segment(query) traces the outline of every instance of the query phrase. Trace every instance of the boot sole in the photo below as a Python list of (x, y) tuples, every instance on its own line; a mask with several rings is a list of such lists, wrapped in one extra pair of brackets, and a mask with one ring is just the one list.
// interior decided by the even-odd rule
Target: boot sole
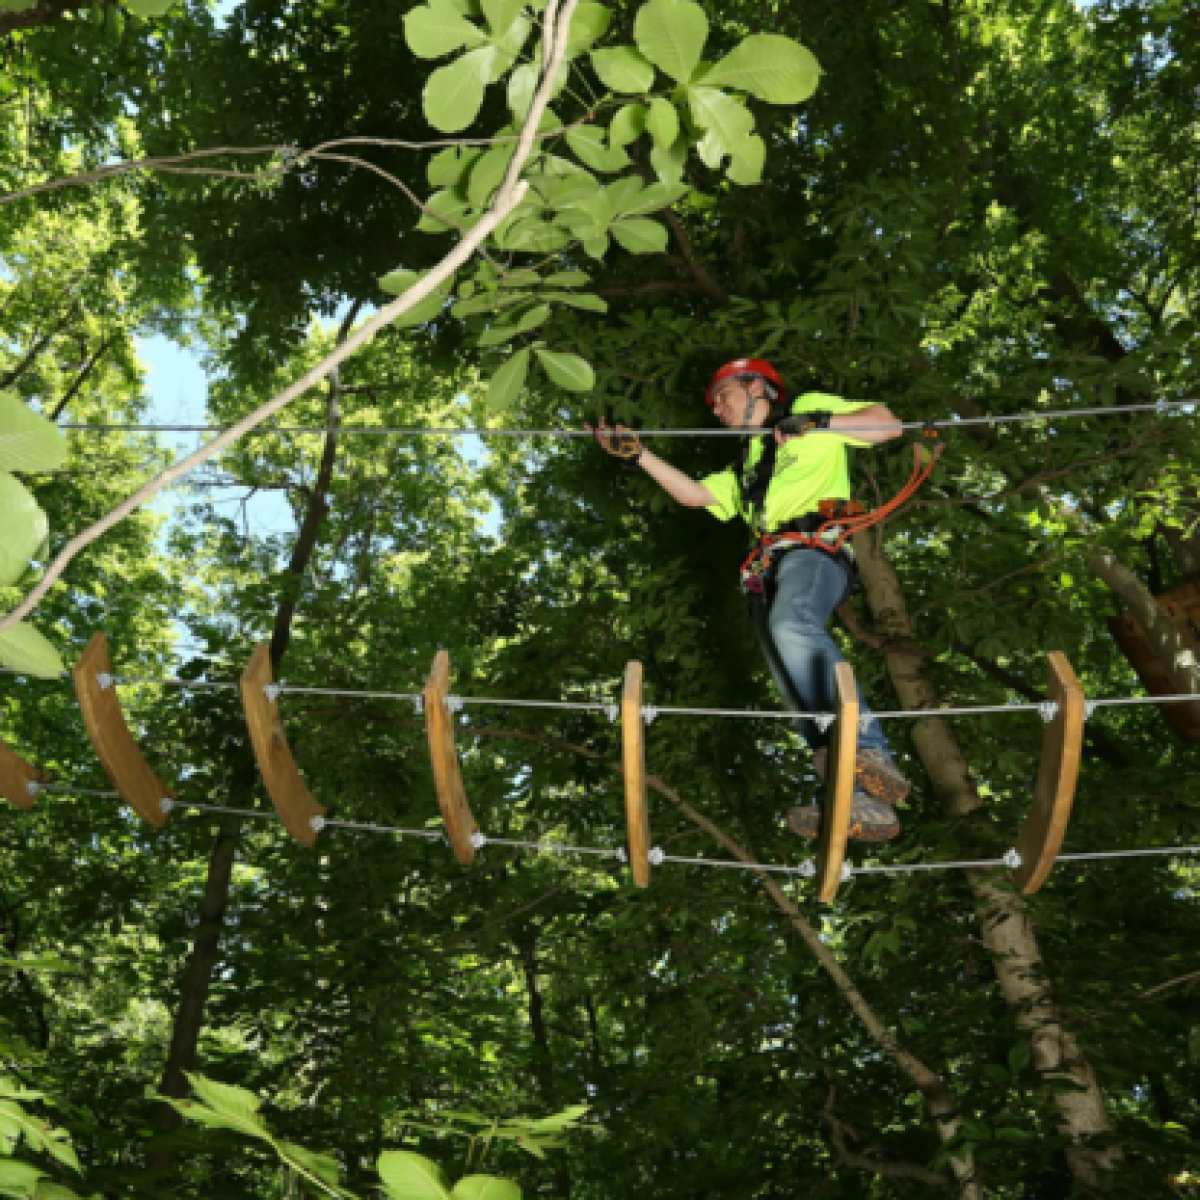
[[(912, 790), (910, 784), (900, 775), (868, 761), (856, 759), (854, 782), (856, 787), (872, 798), (893, 806), (906, 799)], [(822, 748), (814, 754), (814, 767), (819, 778), (826, 779), (827, 753)]]
[[(901, 831), (900, 822), (893, 812), (865, 811), (860, 800), (852, 810), (847, 835), (850, 840), (868, 843), (878, 843), (893, 840)], [(790, 809), (787, 821), (790, 830), (798, 836), (807, 840), (815, 840), (820, 836), (821, 818), (821, 809), (814, 805)]]

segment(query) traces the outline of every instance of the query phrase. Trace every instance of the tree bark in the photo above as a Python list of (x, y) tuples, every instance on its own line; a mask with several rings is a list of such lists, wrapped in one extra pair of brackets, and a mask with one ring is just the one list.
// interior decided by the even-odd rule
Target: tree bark
[[(995, 872), (975, 869), (965, 873), (974, 897), (983, 942), (990, 952), (1002, 994), (1014, 1013), (1019, 1028), (1030, 1035), (1033, 1064), (1047, 1084), (1068, 1080), (1076, 1091), (1053, 1090), (1050, 1098), (1059, 1115), (1059, 1130), (1072, 1144), (1064, 1154), (1077, 1184), (1093, 1188), (1123, 1157), (1119, 1146), (1096, 1149), (1089, 1144), (1093, 1138), (1109, 1139), (1112, 1130), (1099, 1084), (1074, 1035), (1065, 1029), (1042, 969), (1042, 958), (1025, 900), (999, 885)], [(884, 558), (879, 539), (870, 532), (854, 537), (867, 604), (889, 642), (901, 643), (901, 651), (884, 649), (888, 671), (902, 705), (907, 709), (934, 708), (940, 703), (940, 697), (921, 671), (921, 657), (903, 653), (903, 643), (914, 643), (905, 600), (896, 574)], [(944, 718), (918, 720), (912, 736), (945, 814), (962, 817), (982, 804), (957, 738)]]

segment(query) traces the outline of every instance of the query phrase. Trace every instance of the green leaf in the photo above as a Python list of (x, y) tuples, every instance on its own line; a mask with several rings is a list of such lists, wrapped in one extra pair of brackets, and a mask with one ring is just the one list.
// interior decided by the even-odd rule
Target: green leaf
[(648, 60), (678, 82), (685, 83), (690, 81), (698, 63), (708, 34), (708, 20), (702, 8), (689, 0), (650, 0), (639, 11), (635, 20), (634, 33), (638, 48)]
[(471, 1175), (460, 1179), (451, 1193), (453, 1200), (522, 1200), (522, 1191), (515, 1183), (495, 1177), (483, 1175)]
[(572, 17), (565, 53), (565, 57), (568, 61), (589, 49), (591, 45), (606, 33), (611, 22), (611, 12), (604, 5), (584, 0), (577, 7)]
[(495, 82), (510, 70), (521, 51), (532, 27), (528, 19), (520, 17), (501, 35), (496, 36), (491, 40), (498, 51), (497, 60), (493, 65), (489, 77), (489, 82)]
[(389, 1151), (382, 1153), (378, 1161), (377, 1168), (388, 1194), (398, 1200), (449, 1200), (450, 1195), (445, 1174), (437, 1164), (418, 1154), (407, 1151)]
[(177, 0), (125, 0), (125, 5), (133, 15), (149, 18), (164, 16), (175, 4)]
[(415, 56), (428, 59), (441, 57), (465, 46), (476, 46), (488, 41), (483, 31), (469, 21), (447, 0), (431, 0), (430, 5), (410, 10), (403, 18), (406, 42)]
[(592, 127), (583, 127), (570, 130), (566, 135), (566, 141), (581, 162), (593, 170), (604, 173), (611, 173), (622, 169), (630, 164), (630, 158), (620, 146), (611, 147), (605, 144), (603, 131)]
[(463, 190), (457, 186), (470, 169), (483, 156), (483, 151), (475, 148), (450, 147), (433, 156), (428, 165), (426, 173), (428, 182), (431, 186), (442, 188)]
[(645, 126), (650, 133), (657, 149), (668, 149), (674, 145), (679, 137), (680, 125), (678, 113), (671, 102), (661, 97), (656, 97), (651, 102)]
[(433, 73), (426, 83), (423, 94), (423, 106), (426, 119), (436, 128), (444, 132), (458, 132), (468, 127), (475, 119), (482, 104), (484, 93), (498, 54), (494, 46), (486, 46), (469, 52)]
[(621, 205), (616, 211), (621, 215), (642, 215), (657, 211), (674, 203), (688, 191), (687, 185), (657, 183), (641, 190), (626, 204)]
[(15, 1196), (33, 1196), (38, 1181), (45, 1177), (45, 1172), (24, 1163), (7, 1159), (0, 1159), (0, 1194)]
[(78, 1194), (69, 1188), (48, 1180), (41, 1180), (37, 1186), (35, 1196), (36, 1200), (79, 1200)]
[[(445, 281), (428, 296), (419, 301), (411, 308), (396, 319), (396, 324), (402, 326), (410, 326), (423, 323), (438, 315), (442, 310), (453, 286), (453, 278)], [(382, 289), (394, 295), (402, 295), (427, 274), (406, 269), (398, 269), (381, 278), (379, 282)]]
[(602, 297), (587, 293), (553, 292), (544, 292), (540, 295), (547, 301), (562, 303), (578, 309), (600, 313), (608, 312), (608, 304)]
[[(528, 115), (537, 86), (541, 67), (535, 63), (526, 63), (517, 68), (510, 77), (507, 89), (507, 98), (509, 107), (516, 117), (522, 120)], [(561, 93), (569, 77), (570, 64), (565, 61), (559, 66), (550, 94), (551, 100)]]
[(600, 233), (583, 239), (583, 248), (590, 257), (597, 260), (602, 259), (606, 253), (609, 246), (609, 239), (606, 233)]
[(530, 360), (530, 350), (526, 347), (513, 354), (497, 371), (490, 381), (486, 397), (486, 405), (490, 412), (498, 413), (509, 409), (523, 390), (527, 378)]
[(590, 57), (592, 65), (601, 83), (613, 93), (638, 94), (647, 92), (653, 85), (655, 72), (654, 67), (639, 50), (631, 46), (620, 46), (592, 51)]
[(17, 396), (9, 392), (0, 392), (0, 471), (23, 471), (36, 472), (53, 470), (62, 465), (68, 454), (68, 443), (61, 431), (46, 417), (32, 410)]
[(595, 381), (594, 371), (588, 362), (576, 355), (550, 351), (537, 346), (536, 353), (548, 376), (561, 387), (570, 391), (584, 392), (593, 389)]
[(761, 182), (763, 169), (765, 165), (766, 151), (765, 143), (760, 136), (753, 134), (736, 147), (730, 164), (726, 172), (729, 179), (734, 183), (745, 186), (755, 185)]
[(0, 631), (0, 663), (20, 673), (42, 678), (56, 678), (64, 673), (65, 667), (56, 649), (42, 634), (26, 622), (20, 622)]
[(538, 253), (548, 253), (561, 248), (571, 242), (571, 234), (565, 229), (536, 217), (524, 217), (497, 229), (493, 241), (498, 248), (506, 250), (522, 250)]
[(687, 138), (680, 136), (668, 150), (657, 146), (652, 149), (650, 157), (651, 165), (660, 181), (666, 184), (679, 184), (686, 163), (688, 150)]
[(545, 278), (544, 282), (545, 286), (553, 288), (581, 288), (587, 286), (592, 280), (587, 273), (580, 271), (568, 271), (553, 274)]
[(502, 143), (490, 148), (475, 165), (471, 172), (467, 187), (467, 195), (471, 205), (481, 208), (485, 206), (501, 183), (506, 173), (515, 152), (515, 143)]
[(293, 1143), (281, 1141), (276, 1143), (276, 1149), (285, 1160), (307, 1172), (312, 1176), (336, 1188), (339, 1182), (340, 1169), (337, 1160), (334, 1156), (311, 1151)]
[(752, 114), (734, 98), (716, 89), (705, 86), (688, 89), (688, 101), (695, 123), (707, 132), (698, 147), (698, 153), (708, 167), (718, 169), (725, 156), (734, 154), (739, 145), (754, 132), (754, 120)]
[(818, 87), (821, 71), (816, 59), (808, 49), (791, 39), (776, 34), (752, 34), (739, 43), (731, 53), (712, 67), (704, 76), (704, 85), (712, 87), (728, 87), (749, 92), (760, 99), (776, 104), (795, 104), (808, 99)]
[(236, 1120), (246, 1122), (249, 1126), (265, 1130), (258, 1115), (262, 1101), (253, 1093), (240, 1087), (224, 1084), (196, 1073), (186, 1072), (186, 1077), (193, 1090), (202, 1102), (215, 1112)]
[(645, 131), (646, 107), (640, 104), (624, 105), (614, 117), (609, 127), (608, 139), (612, 147), (625, 146), (634, 141)]
[[(435, 193), (425, 201), (425, 207), (431, 211), (423, 213), (414, 230), (421, 232), (440, 233), (449, 231), (464, 223), (463, 219), (470, 208), (469, 202), (463, 194), (455, 190), (445, 189)], [(438, 216), (448, 218), (440, 221)]]
[(494, 37), (501, 38), (510, 31), (520, 16), (525, 6), (525, 0), (482, 0), (482, 9), (490, 31)]
[(48, 520), (34, 497), (22, 483), (6, 472), (0, 472), (0, 530), (4, 530), (0, 542), (0, 586), (13, 585), (29, 567), (30, 560), (38, 551), (48, 534)]
[(614, 224), (611, 229), (612, 236), (626, 249), (635, 254), (663, 252), (667, 248), (668, 237), (666, 228), (658, 222), (645, 218), (634, 218), (620, 221)]

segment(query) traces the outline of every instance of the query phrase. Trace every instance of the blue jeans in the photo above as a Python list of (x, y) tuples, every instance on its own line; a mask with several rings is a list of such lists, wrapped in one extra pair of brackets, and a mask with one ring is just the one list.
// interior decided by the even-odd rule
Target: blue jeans
[[(845, 660), (825, 627), (843, 596), (847, 585), (846, 569), (831, 555), (821, 550), (800, 548), (785, 553), (776, 570), (774, 598), (768, 613), (764, 605), (756, 605), (756, 631), (778, 690), (790, 707), (803, 712), (830, 713), (835, 712), (835, 665)], [(889, 750), (879, 721), (871, 721), (865, 733), (859, 733), (858, 744), (861, 749)], [(830, 736), (810, 720), (798, 720), (799, 731), (812, 750), (827, 744)], [(871, 715), (859, 688), (860, 718)]]

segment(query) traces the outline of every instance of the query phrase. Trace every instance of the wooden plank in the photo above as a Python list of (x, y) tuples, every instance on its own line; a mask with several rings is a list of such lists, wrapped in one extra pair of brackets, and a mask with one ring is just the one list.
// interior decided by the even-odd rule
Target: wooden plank
[(1040, 888), (1049, 874), (1060, 848), (1070, 819), (1078, 778), (1084, 733), (1085, 695), (1065, 654), (1052, 651), (1048, 657), (1048, 681), (1047, 699), (1058, 705), (1057, 713), (1045, 728), (1042, 752), (1032, 805), (1018, 836), (1016, 847), (1022, 861), (1014, 874), (1021, 894), (1030, 895)]
[(273, 682), (269, 643), (264, 642), (256, 646), (240, 681), (241, 698), (254, 753), (262, 777), (276, 812), (294, 839), (303, 846), (313, 847), (319, 832), (313, 825), (313, 818), (324, 816), (326, 809), (311, 795), (296, 765), (282, 726), (277, 704), (267, 689)]
[(72, 670), (73, 682), (87, 732), (97, 756), (114, 787), (138, 814), (155, 827), (162, 827), (168, 819), (162, 809), (162, 800), (176, 798), (176, 792), (165, 786), (146, 760), (126, 724), (115, 685), (101, 686), (101, 676), (112, 676), (112, 670), (105, 636), (102, 632), (94, 635)]
[(816, 878), (818, 899), (826, 904), (833, 901), (840, 884), (850, 822), (856, 753), (858, 740), (859, 706), (853, 671), (848, 663), (838, 663), (835, 668), (836, 712), (829, 745), (826, 796), (817, 848), (817, 873)]
[(448, 650), (441, 650), (436, 654), (424, 693), (424, 712), (438, 802), (453, 852), (462, 865), (471, 865), (476, 852), (470, 837), (479, 829), (466, 799), (455, 742), (453, 716), (447, 704), (447, 698), (450, 693), (450, 663)]
[(0, 793), (14, 805), (24, 811), (33, 808), (37, 792), (30, 790), (29, 785), (49, 782), (49, 775), (33, 767), (13, 751), (4, 741), (0, 739)]
[(642, 663), (634, 661), (627, 664), (621, 707), (623, 767), (629, 861), (635, 885), (648, 887), (650, 876), (649, 854), (651, 846), (645, 768), (645, 728), (642, 710), (643, 700), (644, 673)]

